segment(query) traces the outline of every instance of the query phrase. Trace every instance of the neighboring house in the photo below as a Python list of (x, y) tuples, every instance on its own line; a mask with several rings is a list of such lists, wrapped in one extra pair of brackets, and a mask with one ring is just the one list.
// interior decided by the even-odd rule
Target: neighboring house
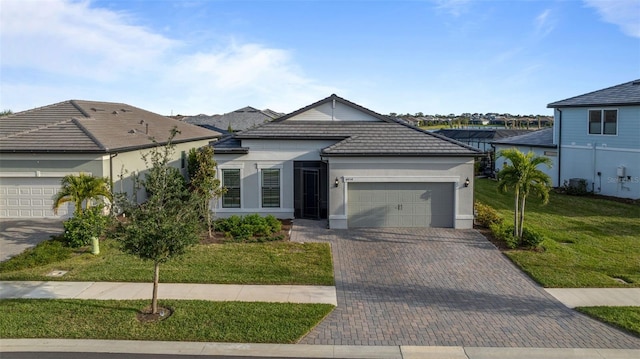
[(229, 128), (233, 132), (237, 132), (249, 129), (273, 120), (284, 115), (268, 109), (263, 111), (248, 106), (232, 112), (221, 115), (215, 115), (211, 116), (201, 115), (189, 117), (184, 117), (182, 121), (195, 125), (219, 132), (225, 135), (229, 133)]
[(476, 148), (484, 152), (492, 150), (491, 142), (514, 136), (517, 136), (532, 132), (529, 130), (505, 129), (488, 129), (466, 128), (461, 129), (441, 129), (434, 132), (438, 134), (455, 140)]
[(69, 174), (87, 173), (94, 176), (111, 178), (114, 192), (125, 192), (136, 195), (140, 201), (145, 197), (144, 190), (135, 191), (133, 178), (148, 169), (140, 155), (156, 145), (149, 138), (153, 138), (161, 144), (166, 143), (174, 126), (181, 132), (173, 139), (176, 146), (171, 165), (184, 170), (186, 166), (185, 160), (189, 149), (202, 147), (219, 137), (219, 133), (170, 119), (126, 104), (75, 100), (70, 100), (0, 118), (0, 218), (37, 218), (56, 217), (67, 218), (73, 214), (73, 205), (66, 205), (60, 208), (56, 216), (52, 209), (52, 198), (59, 189), (62, 177)]
[[(539, 156), (544, 156), (550, 158), (552, 162), (551, 169), (545, 165), (540, 166), (539, 169), (551, 177), (552, 183), (557, 183), (557, 147), (553, 142), (553, 128), (548, 128), (518, 136), (505, 138), (491, 143), (495, 149), (496, 154), (502, 150), (515, 148), (524, 153), (532, 152)], [(499, 170), (503, 168), (506, 161), (503, 157), (496, 156), (495, 163), (495, 170)]]
[(547, 107), (554, 109), (554, 143), (558, 144), (557, 173), (557, 182), (553, 185), (560, 186), (572, 179), (583, 179), (587, 181), (589, 190), (602, 195), (636, 199), (640, 198), (640, 79), (549, 104)]
[(376, 227), (436, 227), (473, 228), (473, 185), (474, 157), (481, 155), (480, 151), (450, 139), (407, 125), (336, 96), (331, 96), (261, 126), (238, 133), (233, 137), (214, 144), (220, 179), (227, 191), (218, 202), (216, 211), (219, 216), (241, 215), (250, 213), (269, 214), (282, 218), (328, 219), (330, 228)]

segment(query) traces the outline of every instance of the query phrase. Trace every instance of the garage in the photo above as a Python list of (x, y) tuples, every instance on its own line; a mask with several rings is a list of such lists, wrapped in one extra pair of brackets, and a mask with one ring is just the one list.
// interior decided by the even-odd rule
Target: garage
[(348, 228), (367, 227), (445, 227), (450, 228), (454, 227), (454, 188), (453, 183), (439, 183), (428, 182), (406, 183), (353, 182), (348, 184)]
[(61, 178), (53, 177), (33, 177), (29, 178), (17, 177), (0, 178), (0, 218), (69, 218), (71, 205), (67, 203), (60, 206), (57, 216), (52, 211), (53, 197), (60, 188)]

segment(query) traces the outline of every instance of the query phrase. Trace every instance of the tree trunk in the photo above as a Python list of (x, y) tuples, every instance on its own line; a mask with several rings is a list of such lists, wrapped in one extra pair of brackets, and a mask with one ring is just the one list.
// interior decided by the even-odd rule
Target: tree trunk
[(516, 186), (515, 191), (515, 197), (514, 218), (514, 230), (513, 234), (517, 237), (519, 233), (518, 226), (519, 222), (519, 218), (518, 214), (519, 210), (519, 203), (520, 205), (519, 198), (519, 187)]
[(521, 240), (523, 236), (524, 220), (525, 204), (526, 196), (523, 195), (521, 199), (520, 219), (519, 228), (519, 234), (518, 238)]
[[(208, 232), (209, 238), (213, 237), (211, 213), (210, 209), (208, 204), (205, 204), (205, 207), (207, 218)], [(208, 198), (207, 200), (209, 200)]]
[(158, 311), (158, 295), (159, 275), (160, 263), (155, 261), (154, 266), (154, 277), (153, 284), (152, 305), (152, 313), (157, 315)]

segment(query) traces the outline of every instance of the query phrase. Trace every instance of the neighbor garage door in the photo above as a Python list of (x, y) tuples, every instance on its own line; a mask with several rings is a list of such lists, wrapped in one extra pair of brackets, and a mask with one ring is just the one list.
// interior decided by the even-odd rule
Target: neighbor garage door
[(349, 228), (360, 227), (453, 227), (454, 214), (453, 212), (454, 204), (453, 183), (375, 183), (355, 182), (348, 184), (348, 224)]
[(65, 218), (69, 216), (70, 205), (65, 204), (60, 207), (56, 216), (52, 211), (53, 197), (59, 189), (61, 178), (42, 177), (34, 178), (12, 178), (0, 178), (0, 218)]

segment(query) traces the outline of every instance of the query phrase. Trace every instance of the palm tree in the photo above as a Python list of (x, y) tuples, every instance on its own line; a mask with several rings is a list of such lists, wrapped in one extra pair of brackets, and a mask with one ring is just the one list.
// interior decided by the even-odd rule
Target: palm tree
[(536, 195), (542, 199), (543, 204), (548, 203), (549, 195), (549, 191), (552, 185), (550, 177), (538, 168), (539, 165), (546, 165), (549, 169), (553, 163), (549, 158), (541, 156), (537, 156), (532, 152), (525, 154), (514, 148), (500, 151), (497, 156), (506, 158), (511, 163), (505, 163), (504, 168), (498, 172), (498, 190), (502, 192), (506, 192), (512, 189), (515, 195), (514, 216), (514, 236), (521, 239), (523, 232), (525, 205), (527, 196), (532, 195)]
[(73, 202), (75, 206), (75, 210), (78, 214), (82, 214), (83, 210), (83, 204), (85, 204), (86, 208), (90, 208), (94, 201), (99, 198), (103, 197), (111, 201), (112, 197), (110, 190), (109, 181), (107, 178), (90, 176), (81, 172), (79, 175), (66, 175), (61, 181), (61, 189), (55, 196), (53, 206), (54, 213), (56, 213), (60, 205), (67, 202)]

